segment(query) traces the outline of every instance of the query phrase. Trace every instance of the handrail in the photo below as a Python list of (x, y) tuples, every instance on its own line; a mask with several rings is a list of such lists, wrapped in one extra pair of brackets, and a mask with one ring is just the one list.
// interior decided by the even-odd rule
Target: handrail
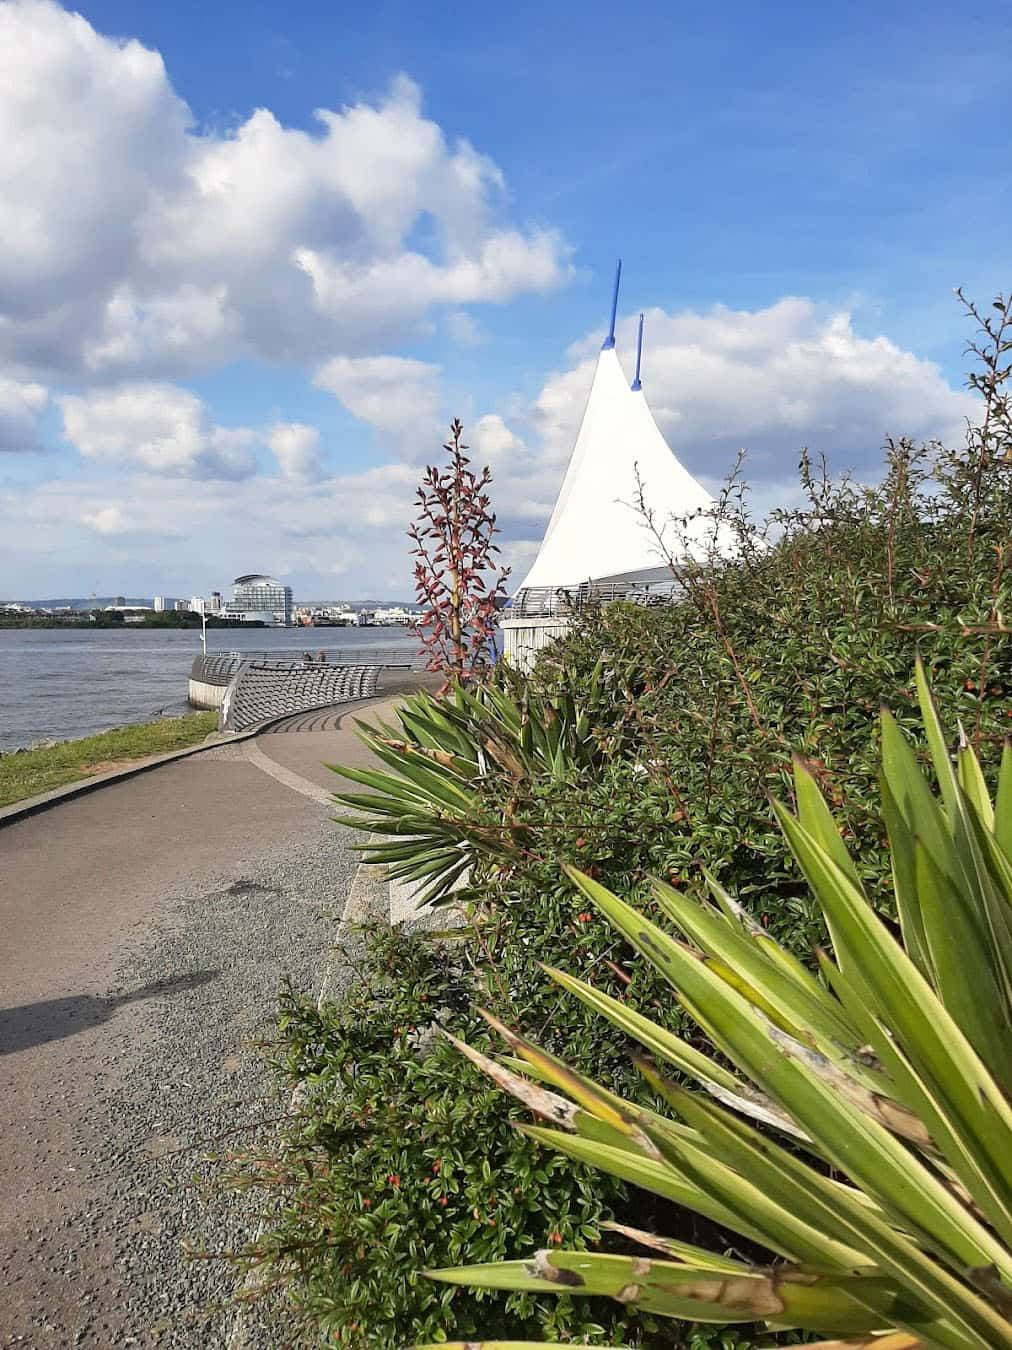
[[(194, 658), (191, 669), (191, 680), (208, 684), (224, 686), (229, 684), (243, 664), (254, 663), (258, 666), (279, 670), (301, 670), (323, 667), (339, 668), (368, 666), (380, 669), (422, 670), (425, 666), (425, 657), (409, 651), (403, 652), (382, 647), (370, 648), (345, 647), (308, 651), (293, 649), (254, 650), (200, 653)], [(321, 650), (325, 660), (318, 660)]]
[(669, 581), (644, 583), (600, 582), (586, 582), (577, 586), (563, 587), (528, 587), (518, 592), (508, 609), (503, 611), (503, 620), (511, 618), (573, 617), (591, 608), (618, 601), (648, 606), (670, 603), (681, 595), (681, 588), (677, 580), (673, 578)]

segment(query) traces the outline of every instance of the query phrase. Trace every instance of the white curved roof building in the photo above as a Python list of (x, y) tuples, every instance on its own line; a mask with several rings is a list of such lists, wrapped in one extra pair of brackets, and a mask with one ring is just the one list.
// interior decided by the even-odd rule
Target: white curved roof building
[[(615, 281), (609, 332), (603, 344), (574, 448), (539, 552), (502, 621), (508, 656), (521, 668), (528, 666), (534, 651), (568, 627), (565, 617), (584, 594), (614, 596), (675, 578), (636, 505), (640, 483), (644, 500), (659, 526), (689, 517), (713, 505), (713, 498), (682, 465), (669, 448), (652, 415), (640, 384), (643, 323), (641, 315), (634, 380), (629, 382), (619, 362), (614, 337), (621, 263)], [(674, 547), (673, 532), (666, 539)]]
[(635, 377), (631, 384), (622, 370), (615, 347), (614, 333), (621, 262), (616, 277), (610, 330), (603, 344), (574, 449), (538, 555), (519, 590), (598, 583), (635, 584), (670, 577), (670, 571), (636, 508), (637, 475), (643, 486), (644, 498), (659, 523), (688, 516), (713, 504), (712, 497), (681, 464), (669, 448), (652, 415), (640, 383), (643, 320), (641, 315)]

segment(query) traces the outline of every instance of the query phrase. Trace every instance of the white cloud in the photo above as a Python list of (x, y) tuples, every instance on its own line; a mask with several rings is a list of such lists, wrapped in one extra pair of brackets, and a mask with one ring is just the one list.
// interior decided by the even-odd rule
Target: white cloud
[(484, 345), (487, 339), (479, 322), (466, 310), (449, 310), (444, 321), (447, 333), (452, 341), (460, 347), (469, 348)]
[(267, 438), (267, 443), (274, 454), (284, 477), (311, 482), (320, 480), (324, 475), (320, 446), (320, 434), (318, 428), (304, 423), (294, 422), (286, 423), (278, 422), (271, 428)]
[(115, 535), (124, 533), (130, 528), (120, 507), (115, 505), (109, 505), (90, 513), (86, 512), (80, 516), (81, 522), (103, 535)]
[(0, 453), (32, 451), (41, 449), (39, 429), (39, 418), (49, 402), (48, 390), (40, 383), (19, 381), (11, 378), (0, 377)]
[[(718, 481), (742, 445), (748, 449), (748, 476), (758, 479), (784, 479), (793, 472), (801, 446), (827, 454), (834, 469), (874, 470), (881, 462), (881, 448), (886, 436), (961, 438), (964, 418), (976, 406), (973, 396), (950, 387), (936, 365), (899, 347), (886, 337), (864, 338), (855, 334), (849, 312), (832, 312), (805, 298), (788, 297), (767, 308), (752, 312), (715, 307), (707, 313), (650, 311), (646, 317), (642, 386), (656, 418), (673, 450), (692, 472)], [(571, 350), (576, 364), (547, 380), (536, 400), (535, 420), (548, 460), (563, 465), (574, 441), (593, 374), (596, 340), (588, 339)], [(635, 320), (630, 316), (618, 327), (618, 347), (630, 360), (635, 349)]]
[[(315, 363), (330, 355), (373, 353), (426, 330), (439, 306), (505, 302), (517, 294), (557, 287), (570, 275), (565, 244), (552, 230), (522, 231), (502, 217), (503, 177), (495, 164), (462, 139), (452, 143), (422, 111), (420, 89), (406, 76), (395, 79), (384, 96), (340, 109), (319, 109), (313, 133), (284, 126), (269, 109), (259, 108), (230, 133), (195, 129), (191, 112), (170, 85), (161, 57), (137, 42), (106, 39), (81, 17), (45, 0), (9, 0), (0, 6), (0, 295), (0, 354), (43, 376), (115, 379), (177, 377), (241, 355)], [(430, 244), (423, 254), (415, 243), (421, 225)]]
[(414, 447), (421, 457), (430, 454), (434, 439), (440, 434), (443, 419), (441, 415), (440, 366), (414, 359), (390, 356), (356, 358), (336, 356), (318, 370), (313, 383), (336, 396), (348, 411), (403, 447)]
[(82, 395), (59, 396), (65, 437), (87, 458), (120, 464), (132, 462), (156, 473), (202, 479), (241, 479), (255, 473), (256, 461), (250, 450), (258, 435), (247, 428), (218, 426), (211, 421), (200, 399), (185, 389), (170, 384), (138, 383)]
[(475, 453), (491, 466), (508, 454), (523, 449), (524, 443), (507, 425), (499, 414), (487, 414), (479, 418), (471, 435), (471, 440)]
[[(324, 463), (316, 427), (280, 420), (264, 431), (217, 427), (197, 397), (171, 385), (140, 382), (62, 400), (69, 435), (90, 459), (116, 466), (115, 491), (101, 480), (64, 479), (0, 496), (0, 555), (5, 575), (40, 579), (58, 558), (64, 579), (84, 569), (98, 591), (123, 589), (130, 575), (134, 593), (190, 593), (250, 570), (289, 577), (303, 598), (351, 597), (378, 589), (407, 598), (412, 592), (407, 531), (422, 460), (431, 459), (445, 436), (439, 366), (397, 357), (337, 357), (318, 370), (317, 383), (388, 439), (389, 461), (359, 473), (332, 473)], [(859, 338), (847, 314), (823, 311), (809, 301), (789, 300), (754, 313), (653, 314), (648, 318), (643, 387), (673, 447), (689, 468), (711, 484), (718, 481), (742, 442), (755, 450), (748, 469), (763, 507), (786, 501), (796, 489), (794, 470), (800, 445), (828, 451), (835, 471), (851, 466), (868, 475), (880, 464), (879, 446), (886, 433), (957, 437), (973, 398), (948, 386), (935, 368), (883, 337)], [(582, 414), (599, 338), (589, 338), (571, 350), (569, 368), (546, 377), (527, 414), (504, 393), (502, 410), (469, 419), (465, 431), (475, 466), (493, 465), (492, 503), (503, 529), (499, 544), (519, 581), (536, 551)], [(245, 457), (254, 442), (265, 441), (274, 452), (281, 476), (204, 481), (198, 491), (184, 474), (203, 473), (232, 437)], [(633, 351), (634, 323), (630, 317), (619, 326), (619, 347), (626, 361)]]
[(411, 502), (419, 476), (417, 467), (395, 464), (320, 479), (308, 493), (303, 480), (255, 477), (237, 481), (207, 480), (197, 492), (187, 479), (155, 474), (129, 463), (116, 481), (115, 501), (110, 502), (108, 482), (62, 478), (15, 491), (0, 490), (0, 557), (5, 577), (5, 595), (65, 593), (68, 577), (86, 577), (88, 590), (188, 594), (223, 586), (237, 574), (256, 570), (293, 579), (302, 598), (328, 599), (374, 591), (379, 576), (392, 578), (390, 595), (412, 595), (405, 531), (412, 514)]

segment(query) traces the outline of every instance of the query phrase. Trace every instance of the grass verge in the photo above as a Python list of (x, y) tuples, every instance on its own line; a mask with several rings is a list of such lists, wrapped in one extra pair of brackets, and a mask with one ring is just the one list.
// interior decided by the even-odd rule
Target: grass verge
[(7, 806), (79, 780), (120, 767), (134, 760), (187, 747), (202, 740), (216, 728), (217, 713), (201, 712), (114, 729), (81, 739), (0, 756), (0, 807)]

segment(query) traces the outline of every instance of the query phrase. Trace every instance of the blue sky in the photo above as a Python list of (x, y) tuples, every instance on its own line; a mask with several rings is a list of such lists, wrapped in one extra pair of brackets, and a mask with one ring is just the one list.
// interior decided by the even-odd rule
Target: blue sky
[[(535, 549), (579, 415), (618, 253), (625, 259), (620, 340), (640, 308), (649, 310), (644, 386), (673, 448), (694, 473), (715, 480), (739, 443), (750, 446), (761, 501), (788, 494), (800, 444), (828, 451), (834, 465), (871, 473), (884, 434), (953, 434), (967, 406), (961, 391), (967, 330), (951, 294), (958, 283), (983, 301), (1010, 282), (1009, 68), (1012, 16), (1008, 6), (731, 4), (351, 5), (83, 3), (79, 19), (38, 0), (12, 0), (0, 60), (0, 104), (19, 131), (0, 152), (0, 198), (19, 205), (0, 269), (0, 547), (0, 596), (88, 589), (184, 593), (218, 587), (241, 570), (282, 570), (305, 596), (409, 592), (403, 535), (412, 476), (451, 413), (461, 413), (496, 472), (517, 566)], [(400, 268), (404, 258), (430, 260), (440, 275), (395, 270), (384, 303), (374, 302), (371, 267)], [(320, 109), (381, 111), (370, 123), (350, 117), (322, 155)], [(472, 275), (485, 245), (509, 239), (509, 275)], [(373, 156), (386, 165), (381, 201), (371, 196)], [(250, 131), (261, 108), (274, 128), (258, 139)]]

